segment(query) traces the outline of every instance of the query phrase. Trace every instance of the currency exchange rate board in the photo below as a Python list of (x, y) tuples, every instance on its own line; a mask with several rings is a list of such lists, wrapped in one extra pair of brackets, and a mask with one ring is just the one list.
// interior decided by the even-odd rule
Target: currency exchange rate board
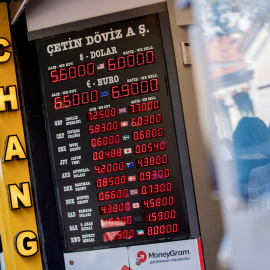
[(183, 239), (188, 237), (188, 225), (182, 178), (171, 103), (170, 91), (179, 89), (169, 89), (158, 16), (156, 14), (60, 35), (40, 40), (38, 46), (43, 88), (44, 106), (56, 194), (59, 206), (59, 214), (63, 235), (65, 251), (87, 250)]

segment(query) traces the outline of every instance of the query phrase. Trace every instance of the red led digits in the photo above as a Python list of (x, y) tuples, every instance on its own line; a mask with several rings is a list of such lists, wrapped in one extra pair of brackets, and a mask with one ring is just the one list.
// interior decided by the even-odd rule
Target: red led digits
[(147, 51), (146, 54), (146, 63), (154, 63), (155, 62), (154, 51)]
[(108, 136), (96, 138), (91, 139), (90, 142), (90, 146), (93, 148), (105, 146), (109, 145), (120, 144), (121, 142), (120, 135), (111, 135), (113, 136)]
[(160, 137), (163, 137), (164, 135), (164, 128), (162, 127), (160, 128), (158, 128), (146, 130), (137, 131), (132, 133), (132, 137), (133, 141), (149, 139)]
[(154, 51), (149, 51), (145, 52), (141, 52), (136, 54), (132, 54), (118, 57), (109, 59), (107, 61), (107, 67), (108, 71), (112, 71), (119, 70), (127, 68), (129, 68), (137, 66), (141, 66), (147, 64), (151, 64), (155, 62), (155, 60)]
[(127, 179), (125, 175), (120, 175), (122, 176), (108, 177), (104, 178), (100, 178), (96, 180), (96, 186), (97, 188), (101, 188), (111, 186), (123, 185), (127, 183)]
[(132, 118), (130, 122), (131, 122), (131, 127), (137, 127), (142, 126), (155, 124), (163, 122), (162, 121), (162, 115), (160, 114), (157, 114), (153, 115), (145, 116), (134, 118)]
[(115, 227), (119, 227), (128, 225), (132, 225), (133, 221), (132, 220), (132, 216), (121, 216), (123, 217), (118, 217), (105, 219), (101, 219), (101, 225), (102, 229), (112, 228)]
[(169, 211), (152, 212), (150, 213), (144, 214), (144, 222), (147, 223), (159, 221), (172, 220), (176, 218), (176, 212), (175, 210), (171, 210)]
[(132, 229), (130, 230), (117, 231), (107, 232), (103, 233), (103, 241), (106, 242), (114, 241), (119, 240), (123, 240), (130, 239), (134, 238), (134, 230)]
[(141, 168), (145, 167), (161, 165), (169, 163), (168, 162), (168, 157), (167, 155), (164, 155), (160, 156), (150, 157), (139, 159), (136, 160), (137, 168)]
[(94, 169), (94, 174), (102, 174), (114, 172), (121, 171), (125, 170), (124, 162), (115, 162), (117, 163), (104, 164), (95, 166)]
[(88, 130), (90, 135), (92, 134), (96, 134), (101, 133), (114, 131), (119, 129), (119, 126), (118, 121), (113, 121), (115, 122), (110, 122), (106, 123), (93, 125), (89, 126)]
[(55, 110), (61, 109), (78, 106), (94, 103), (98, 102), (99, 100), (98, 92), (97, 90), (93, 90), (89, 92), (76, 93), (69, 95), (62, 96), (53, 98), (53, 105)]
[(135, 154), (141, 154), (155, 152), (162, 151), (166, 150), (166, 142), (164, 141), (160, 141), (162, 142), (149, 143), (147, 144), (135, 145), (134, 150)]
[(167, 224), (169, 225), (164, 225), (149, 227), (147, 227), (146, 234), (148, 236), (165, 235), (163, 234), (177, 233), (178, 231), (178, 224)]
[(170, 196), (172, 197), (165, 197), (152, 199), (144, 200), (142, 201), (142, 205), (143, 209), (157, 208), (161, 207), (165, 207), (174, 205), (174, 197)]
[(123, 156), (123, 152), (122, 148), (120, 148), (116, 149), (106, 150), (95, 152), (92, 153), (92, 159), (93, 161), (97, 161), (109, 159), (118, 158)]
[(125, 98), (123, 97), (133, 96), (141, 94), (144, 94), (158, 91), (159, 90), (158, 79), (150, 79), (152, 80), (147, 80), (139, 82), (135, 82), (130, 84), (125, 84), (111, 87), (111, 95), (112, 99)]
[(126, 59), (126, 63), (128, 68), (133, 67), (136, 65), (135, 59), (135, 55), (128, 55)]
[(158, 100), (154, 100), (156, 101), (152, 101), (141, 103), (133, 104), (128, 106), (129, 113), (131, 114), (143, 112), (149, 111), (156, 110), (160, 109), (160, 101)]
[(97, 195), (98, 197), (98, 201), (104, 201), (115, 200), (119, 199), (128, 198), (129, 196), (129, 194), (128, 189), (121, 189), (117, 190), (103, 192), (99, 192)]
[(139, 181), (149, 181), (153, 180), (169, 178), (170, 176), (170, 169), (160, 169), (162, 170), (157, 170), (151, 171), (141, 172), (138, 174), (139, 178)]
[(59, 74), (58, 76), (58, 70), (53, 70), (51, 71), (50, 72), (50, 79), (51, 83), (58, 82), (58, 78)]
[(110, 118), (118, 116), (117, 115), (117, 113), (116, 108), (109, 108), (111, 109), (106, 109), (97, 111), (89, 112), (87, 114), (87, 121), (93, 121), (97, 120)]
[(104, 205), (99, 207), (100, 211), (100, 214), (103, 215), (115, 213), (127, 212), (131, 211), (131, 207), (129, 202), (124, 203), (114, 204)]
[(138, 53), (136, 55), (136, 59), (137, 61), (136, 60), (137, 65), (144, 65), (145, 63), (145, 57), (143, 52)]
[(81, 77), (90, 76), (95, 74), (95, 68), (94, 63), (89, 63), (87, 64), (83, 64), (81, 65), (64, 68), (53, 70), (52, 69), (49, 73), (50, 82), (53, 83), (64, 81), (72, 79), (81, 78)]
[(152, 185), (144, 186), (140, 187), (140, 194), (143, 195), (157, 194), (160, 193), (171, 192), (172, 190), (172, 185), (169, 181), (168, 183), (164, 183)]

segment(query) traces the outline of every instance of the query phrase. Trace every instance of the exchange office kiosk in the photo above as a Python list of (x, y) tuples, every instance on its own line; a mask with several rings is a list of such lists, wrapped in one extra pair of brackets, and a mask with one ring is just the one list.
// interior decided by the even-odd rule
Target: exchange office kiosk
[[(17, 51), (22, 81), (21, 85), (30, 145), (39, 230), (41, 250), (44, 264), (49, 269), (120, 269), (181, 269), (204, 269), (198, 221), (184, 125), (173, 49), (166, 5), (163, 3), (42, 30), (37, 34), (43, 37), (27, 43), (27, 47), (18, 46)], [(21, 40), (19, 30), (15, 33), (15, 41)], [(36, 52), (34, 59), (26, 55), (33, 55), (33, 44)], [(31, 78), (32, 86), (25, 81)], [(33, 78), (34, 71), (40, 78)], [(42, 90), (37, 91), (35, 84)]]

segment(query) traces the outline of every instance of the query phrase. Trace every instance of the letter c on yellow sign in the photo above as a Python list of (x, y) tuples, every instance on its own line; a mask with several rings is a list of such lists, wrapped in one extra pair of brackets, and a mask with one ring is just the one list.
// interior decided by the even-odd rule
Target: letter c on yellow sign
[(38, 242), (37, 237), (35, 233), (31, 231), (21, 231), (17, 233), (14, 238), (14, 246), (16, 250), (19, 255), (25, 257), (29, 257), (35, 255), (38, 251)]
[(11, 56), (11, 52), (9, 52), (2, 49), (4, 49), (10, 46), (10, 43), (4, 38), (0, 38), (0, 64), (3, 63), (7, 62), (10, 58)]

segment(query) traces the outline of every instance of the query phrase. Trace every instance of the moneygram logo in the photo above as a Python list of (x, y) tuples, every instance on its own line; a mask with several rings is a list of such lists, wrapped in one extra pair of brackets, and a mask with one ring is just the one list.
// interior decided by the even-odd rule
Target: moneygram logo
[(147, 256), (145, 252), (141, 251), (140, 250), (137, 254), (136, 260), (137, 260), (141, 263), (145, 262), (147, 258)]
[(182, 250), (178, 251), (172, 250), (170, 252), (154, 253), (156, 252), (149, 253), (149, 259), (154, 258), (167, 258), (177, 256), (190, 255), (190, 251), (188, 250)]

